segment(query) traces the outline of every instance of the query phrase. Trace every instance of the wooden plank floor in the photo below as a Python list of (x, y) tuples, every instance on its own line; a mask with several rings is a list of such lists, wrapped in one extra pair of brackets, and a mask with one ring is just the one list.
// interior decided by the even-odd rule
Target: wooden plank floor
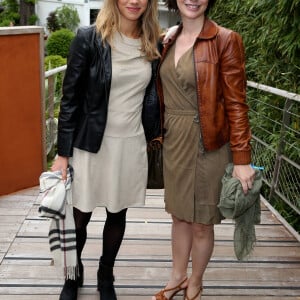
[[(215, 247), (213, 256), (205, 274), (202, 300), (283, 300), (300, 299), (300, 243), (272, 213), (262, 203), (262, 221), (260, 225), (256, 226), (257, 244), (252, 256), (245, 262), (238, 262), (234, 255), (232, 238), (234, 229), (234, 225), (231, 220), (226, 220), (215, 228)], [(52, 265), (47, 236), (48, 232), (49, 220), (38, 217), (38, 186), (9, 195), (0, 197), (0, 300), (50, 300), (58, 299), (63, 281), (62, 273)], [(148, 299), (166, 283), (170, 272), (171, 264), (170, 232), (171, 224), (169, 215), (165, 213), (163, 202), (163, 190), (147, 190), (147, 196), (146, 207), (131, 208), (128, 212), (128, 221), (124, 241), (121, 247), (115, 269), (117, 294), (119, 300), (143, 300)], [(88, 240), (83, 253), (83, 261), (85, 268), (85, 281), (84, 286), (80, 291), (79, 300), (95, 300), (99, 298), (96, 288), (96, 275), (99, 255), (101, 251), (101, 234), (105, 217), (103, 208), (97, 208), (94, 212), (88, 228)], [(178, 296), (175, 300), (183, 298)]]

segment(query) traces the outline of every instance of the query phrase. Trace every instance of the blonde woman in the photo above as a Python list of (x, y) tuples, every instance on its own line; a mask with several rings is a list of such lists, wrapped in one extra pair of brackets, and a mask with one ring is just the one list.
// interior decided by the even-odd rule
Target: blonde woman
[(157, 17), (157, 0), (105, 0), (97, 18), (95, 25), (79, 29), (71, 47), (64, 81), (58, 129), (58, 155), (52, 166), (51, 171), (61, 171), (64, 179), (66, 176), (66, 170), (69, 164), (73, 165), (74, 177), (72, 187), (74, 216), (76, 231), (76, 245), (79, 274), (75, 280), (66, 278), (59, 300), (77, 300), (78, 288), (83, 284), (83, 265), (81, 259), (81, 254), (86, 241), (88, 224), (94, 208), (98, 206), (105, 206), (107, 216), (103, 231), (103, 242), (97, 277), (98, 281), (97, 285), (101, 300), (116, 300), (113, 270), (115, 260), (125, 232), (127, 207), (144, 204), (147, 178), (147, 165), (146, 142), (160, 135), (159, 104), (156, 95), (154, 81), (155, 67), (159, 53), (156, 48), (159, 37), (159, 27)]

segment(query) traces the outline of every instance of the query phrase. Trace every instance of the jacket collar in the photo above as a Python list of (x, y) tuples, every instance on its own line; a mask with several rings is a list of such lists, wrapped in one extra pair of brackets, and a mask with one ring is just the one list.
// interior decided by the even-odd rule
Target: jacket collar
[[(198, 37), (198, 39), (211, 39), (215, 37), (217, 35), (218, 31), (218, 25), (213, 21), (206, 17), (204, 23), (203, 28), (199, 34)], [(181, 32), (183, 27), (182, 23), (181, 23), (178, 28), (176, 32), (173, 37), (168, 40), (165, 44), (169, 46), (170, 45), (172, 45), (177, 38), (180, 33)]]
[(218, 31), (218, 27), (217, 24), (208, 18), (206, 17), (203, 27), (203, 28), (198, 36), (198, 39), (209, 39), (213, 38), (217, 35)]

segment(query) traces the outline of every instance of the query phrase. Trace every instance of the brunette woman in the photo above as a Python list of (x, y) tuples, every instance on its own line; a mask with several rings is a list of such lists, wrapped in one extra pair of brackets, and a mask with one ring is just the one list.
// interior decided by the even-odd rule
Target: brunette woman
[[(203, 283), (203, 275), (212, 254), (214, 245), (214, 224), (220, 223), (222, 217), (217, 206), (221, 189), (221, 179), (225, 172), (226, 165), (230, 162), (234, 163), (233, 175), (239, 179), (245, 193), (251, 188), (254, 178), (254, 171), (250, 166), (251, 157), (250, 138), (250, 131), (247, 113), (246, 94), (245, 61), (242, 39), (237, 33), (218, 25), (207, 17), (208, 10), (214, 5), (215, 0), (167, 0), (166, 4), (169, 9), (174, 10), (180, 14), (182, 22), (172, 36), (165, 40), (159, 71), (158, 85), (160, 99), (164, 112), (164, 174), (166, 211), (172, 215), (172, 246), (173, 266), (170, 279), (165, 288), (154, 296), (152, 300), (171, 300), (179, 291), (183, 291), (185, 300), (200, 300)], [(188, 276), (187, 269), (190, 256), (192, 261), (192, 273)]]

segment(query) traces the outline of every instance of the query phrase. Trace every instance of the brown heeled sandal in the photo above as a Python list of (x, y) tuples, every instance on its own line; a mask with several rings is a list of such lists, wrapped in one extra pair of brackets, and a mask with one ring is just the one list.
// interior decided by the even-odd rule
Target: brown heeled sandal
[(202, 294), (203, 288), (204, 287), (201, 287), (194, 297), (190, 298), (189, 298), (186, 293), (184, 300), (194, 300), (198, 297), (201, 292)]
[[(156, 294), (155, 295), (156, 300), (172, 300), (175, 295), (179, 292), (186, 289), (186, 287), (182, 288), (181, 286), (187, 281), (187, 276), (183, 281), (176, 286), (175, 287), (166, 289), (166, 288), (162, 290)], [(174, 291), (168, 299), (164, 294), (165, 292), (169, 292), (170, 291)]]

